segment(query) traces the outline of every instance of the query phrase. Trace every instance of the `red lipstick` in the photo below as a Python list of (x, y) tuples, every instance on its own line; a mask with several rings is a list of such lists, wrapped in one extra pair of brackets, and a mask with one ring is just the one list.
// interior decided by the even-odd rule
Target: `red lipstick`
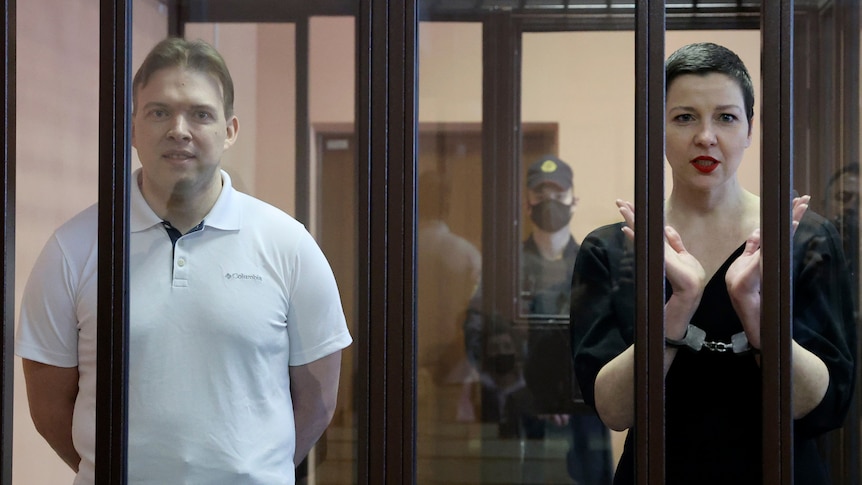
[(690, 161), (690, 162), (694, 168), (703, 173), (707, 174), (713, 171), (719, 166), (720, 162), (712, 157), (706, 156), (700, 156)]

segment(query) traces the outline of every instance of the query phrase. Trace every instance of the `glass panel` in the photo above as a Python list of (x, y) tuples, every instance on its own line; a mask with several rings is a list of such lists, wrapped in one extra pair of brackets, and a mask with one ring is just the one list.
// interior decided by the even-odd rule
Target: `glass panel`
[[(419, 483), (528, 483), (610, 483), (615, 458), (613, 440), (617, 439), (616, 456), (620, 455), (622, 434), (612, 435), (581, 402), (573, 382), (568, 341), (569, 289), (574, 263), (573, 246), (596, 227), (619, 219), (611, 194), (630, 199), (634, 181), (626, 160), (631, 160), (633, 103), (632, 36), (630, 32), (531, 34), (523, 35), (520, 148), (513, 166), (488, 166), (487, 171), (510, 170), (517, 182), (512, 191), (492, 195), (484, 182), (479, 195), (477, 181), (488, 180), (488, 173), (459, 193), (454, 184), (463, 182), (452, 170), (472, 158), (470, 144), (453, 142), (453, 136), (436, 125), (436, 137), (429, 139), (423, 128), (427, 122), (452, 119), (461, 109), (461, 120), (471, 120), (470, 104), (464, 101), (465, 92), (480, 97), (478, 71), (473, 82), (465, 82), (465, 54), (482, 41), (478, 26), (426, 22), (420, 28), (420, 129), (419, 346)], [(497, 224), (477, 214), (505, 214), (510, 204), (518, 209), (513, 218), (520, 231), (509, 241), (504, 234), (493, 240), (471, 238), (480, 234), (477, 224)], [(480, 283), (468, 305), (464, 338), (445, 329), (462, 326), (463, 285), (454, 283), (474, 281), (476, 248), (485, 254), (483, 260), (496, 266), (481, 273), (494, 281)], [(528, 190), (529, 168), (536, 161), (539, 173), (563, 185), (562, 190)], [(559, 233), (557, 262), (543, 257), (534, 239), (543, 238), (542, 245)], [(487, 256), (488, 251), (503, 258), (510, 250), (518, 262), (511, 273), (495, 272), (497, 261)], [(461, 346), (466, 344), (470, 374), (448, 371), (462, 360)], [(537, 206), (544, 200), (556, 201), (565, 214), (555, 216)], [(487, 288), (504, 286), (508, 278), (514, 293), (499, 296)], [(495, 136), (504, 137), (508, 126), (487, 121), (482, 126), (496, 128)], [(465, 219), (472, 213), (472, 224), (461, 225), (458, 214), (446, 207), (457, 207)], [(566, 160), (571, 172), (560, 177), (563, 163), (550, 155)], [(497, 196), (498, 208), (478, 207)], [(473, 28), (472, 43), (457, 34)], [(471, 196), (474, 203), (456, 203), (462, 193)], [(507, 158), (484, 153), (483, 161)], [(434, 375), (458, 377), (449, 384)], [(505, 234), (505, 216), (500, 215), (500, 231)], [(593, 51), (596, 44), (605, 46), (600, 56)], [(446, 96), (445, 87), (457, 86)], [(571, 206), (578, 207), (570, 221)]]
[[(98, 172), (99, 50), (99, 6), (88, 0), (75, 0), (60, 3), (45, 1), (23, 2), (17, 5), (17, 156), (16, 269), (15, 282), (17, 311), (22, 311), (21, 298), (37, 257), (57, 227), (97, 201)], [(14, 410), (13, 485), (26, 485), (37, 483), (72, 483), (74, 474), (35, 430), (28, 407), (28, 401), (20, 360), (16, 357)], [(134, 0), (132, 68), (139, 66), (145, 52), (167, 33), (167, 17), (163, 4), (152, 0)]]
[(477, 23), (421, 22), (419, 30), (419, 217), (417, 246), (418, 334), (417, 483), (483, 483), (481, 455), (484, 448), (481, 413), (480, 377), (470, 360), (464, 328), (468, 313), (468, 302), (477, 290), (481, 273), (482, 200), (482, 26)]
[[(335, 276), (348, 326), (352, 335), (356, 336), (357, 241), (354, 115), (355, 51), (354, 19), (349, 17), (312, 17), (308, 25), (308, 72), (302, 72), (296, 58), (296, 44), (307, 40), (297, 38), (297, 27), (294, 23), (186, 24), (186, 37), (207, 40), (220, 49), (232, 71), (236, 90), (236, 111), (242, 122), (242, 136), (223, 159), (223, 167), (242, 191), (294, 215), (300, 198), (310, 200), (308, 219), (303, 221), (317, 241)], [(352, 388), (356, 377), (354, 344), (343, 351), (337, 404), (332, 422), (304, 462), (297, 469), (297, 482), (309, 485), (355, 483), (357, 479), (355, 399)], [(309, 140), (297, 139), (295, 88), (298, 76), (307, 76), (308, 86)], [(312, 162), (307, 168), (299, 167), (296, 155), (298, 143), (307, 144)], [(310, 184), (297, 193), (296, 178), (299, 170), (307, 170)]]
[[(522, 374), (525, 384), (519, 399), (512, 401), (517, 407), (522, 429), (521, 444), (526, 451), (521, 473), (528, 483), (577, 483), (610, 484), (624, 433), (611, 433), (585, 401), (573, 371), (569, 327), (570, 313), (578, 330), (588, 327), (586, 311), (599, 301), (571, 300), (573, 272), (581, 243), (594, 229), (617, 220), (620, 215), (613, 202), (616, 197), (631, 199), (633, 187), (632, 169), (634, 89), (633, 66), (633, 32), (600, 32), (524, 33), (521, 94), (522, 134), (519, 173), (521, 239), (518, 272), (518, 317), (514, 326), (523, 332)], [(549, 135), (537, 139), (530, 126), (543, 120)], [(620, 174), (612, 178), (602, 174)]]
[(336, 485), (357, 483), (357, 426), (356, 405), (358, 398), (354, 392), (354, 382), (358, 379), (356, 362), (358, 309), (358, 266), (357, 255), (358, 241), (356, 209), (358, 202), (354, 127), (355, 87), (355, 20), (351, 17), (312, 17), (309, 26), (309, 114), (311, 126), (311, 166), (309, 195), (314, 231), (322, 249), (329, 260), (338, 282), (344, 310), (354, 343), (343, 351), (338, 401), (333, 420), (315, 450), (315, 465), (309, 464), (307, 485), (323, 484)]
[[(824, 216), (837, 230), (839, 236), (824, 238), (843, 249), (845, 268), (829, 268), (834, 270), (845, 269), (849, 278), (839, 284), (846, 292), (833, 291), (825, 302), (837, 312), (851, 304), (853, 311), (845, 311), (844, 322), (820, 321), (818, 327), (830, 346), (825, 348), (803, 340), (804, 333), (795, 328), (797, 341), (825, 362), (829, 372), (829, 385), (824, 401), (836, 407), (820, 406), (796, 424), (795, 433), (818, 434), (817, 445), (833, 484), (860, 484), (860, 442), (862, 403), (859, 398), (858, 365), (855, 374), (845, 359), (855, 351), (858, 359), (858, 344), (846, 335), (859, 332), (860, 271), (859, 219), (860, 93), (859, 75), (860, 37), (860, 6), (856, 3), (803, 1), (796, 3), (794, 23), (794, 108), (794, 186), (798, 191), (812, 195), (809, 211)], [(811, 451), (797, 445), (797, 455), (804, 457)], [(793, 297), (797, 301), (804, 301), (800, 288)], [(797, 472), (796, 484), (814, 480), (801, 478)], [(845, 416), (845, 406), (850, 407)]]

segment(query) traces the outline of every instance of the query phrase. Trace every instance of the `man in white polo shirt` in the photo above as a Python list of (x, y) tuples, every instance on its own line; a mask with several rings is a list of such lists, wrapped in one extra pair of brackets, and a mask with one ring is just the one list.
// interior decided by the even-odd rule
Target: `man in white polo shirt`
[[(220, 169), (222, 155), (235, 141), (240, 127), (233, 111), (233, 84), (222, 57), (207, 43), (168, 38), (152, 49), (133, 79), (133, 142), (143, 167), (133, 174), (131, 195), (130, 298), (129, 483), (161, 485), (172, 483), (248, 485), (294, 484), (296, 464), (300, 463), (330, 422), (335, 407), (342, 349), (351, 343), (334, 277), (325, 257), (304, 227), (284, 212), (233, 189), (229, 175)], [(15, 350), (23, 359), (31, 415), (39, 432), (76, 474), (75, 485), (93, 483), (95, 452), (97, 210), (94, 205), (59, 228), (44, 247), (25, 289)]]

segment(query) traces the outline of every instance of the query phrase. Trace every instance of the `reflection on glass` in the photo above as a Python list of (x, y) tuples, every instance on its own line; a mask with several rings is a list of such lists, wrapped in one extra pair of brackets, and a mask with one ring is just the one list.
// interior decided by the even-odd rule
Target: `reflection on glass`
[[(418, 332), (419, 426), (420, 460), (428, 456), (445, 457), (457, 447), (466, 444), (464, 423), (474, 423), (476, 418), (473, 388), (477, 376), (467, 360), (462, 327), (468, 302), (478, 283), (481, 272), (481, 255), (474, 245), (449, 225), (450, 188), (446, 175), (437, 171), (426, 171), (419, 175), (418, 273), (421, 277), (418, 287)], [(442, 467), (432, 466), (428, 473), (433, 476), (444, 471)]]
[(478, 398), (476, 391), (478, 376), (467, 355), (464, 328), (469, 302), (477, 287), (481, 273), (481, 255), (477, 247), (481, 226), (477, 226), (471, 216), (480, 207), (481, 191), (475, 188), (481, 172), (480, 143), (478, 127), (437, 125), (435, 129), (420, 127), (420, 159), (418, 237), (417, 241), (418, 277), (417, 313), (418, 321), (418, 390), (419, 400), (417, 412), (418, 483), (450, 483), (457, 476), (469, 482), (478, 481), (477, 462), (466, 460), (474, 451), (468, 447), (477, 436)]
[[(832, 223), (839, 234), (850, 275), (849, 288), (853, 302), (856, 335), (860, 335), (860, 278), (859, 209), (860, 113), (859, 100), (862, 95), (859, 82), (860, 64), (860, 21), (862, 6), (857, 2), (797, 2), (794, 9), (794, 78), (807, 80), (793, 85), (794, 113), (794, 187), (810, 189), (812, 196), (811, 207)], [(857, 484), (862, 478), (862, 392), (857, 369), (855, 394), (847, 417), (841, 427), (819, 438), (818, 443), (821, 455), (825, 458), (832, 483), (839, 485)], [(857, 360), (860, 347), (857, 340)]]
[(481, 483), (481, 429), (478, 386), (479, 376), (468, 356), (464, 329), (469, 301), (479, 284), (482, 261), (480, 250), (483, 227), (482, 202), (483, 197), (481, 100), (482, 92), (481, 23), (422, 23), (419, 29), (419, 98), (417, 266), (417, 459), (416, 472), (418, 484)]
[[(350, 17), (312, 17), (309, 21), (309, 87), (308, 98), (314, 162), (310, 164), (310, 185), (308, 194), (297, 193), (297, 197), (306, 197), (311, 201), (311, 227), (321, 247), (329, 260), (338, 283), (346, 318), (351, 334), (357, 339), (358, 245), (356, 152), (354, 133), (355, 74), (353, 61), (355, 53), (354, 19)], [(298, 477), (305, 474), (305, 480), (297, 482), (302, 485), (337, 485), (357, 483), (357, 459), (358, 451), (355, 384), (356, 380), (356, 341), (343, 352), (337, 404), (332, 422), (303, 469), (298, 470)], [(274, 192), (282, 191), (286, 182), (294, 184), (294, 178), (270, 177), (269, 185)], [(285, 88), (278, 82), (266, 83), (275, 95)], [(278, 139), (282, 130), (275, 124), (273, 137)], [(274, 42), (273, 47), (283, 53), (285, 49)], [(282, 114), (282, 123), (287, 117)]]

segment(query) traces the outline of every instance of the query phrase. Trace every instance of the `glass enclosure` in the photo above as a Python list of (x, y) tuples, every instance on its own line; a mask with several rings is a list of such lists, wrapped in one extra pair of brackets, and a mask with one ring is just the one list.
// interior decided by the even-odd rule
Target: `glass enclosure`
[[(570, 325), (572, 272), (581, 243), (597, 228), (623, 221), (614, 200), (634, 200), (637, 184), (635, 145), (647, 135), (635, 131), (637, 94), (634, 4), (620, 0), (550, 2), (471, 2), (421, 0), (417, 1), (415, 119), (398, 120), (402, 128), (415, 123), (415, 154), (414, 178), (390, 182), (405, 192), (404, 201), (391, 200), (392, 194), (365, 194), (394, 205), (416, 200), (413, 253), (404, 264), (416, 270), (402, 282), (415, 317), (394, 323), (417, 333), (392, 360), (415, 363), (415, 374), (404, 384), (415, 393), (415, 417), (401, 433), (416, 449), (403, 451), (417, 484), (611, 484), (628, 432), (610, 430), (585, 401), (573, 370)], [(177, 21), (185, 37), (205, 39), (222, 52), (233, 75), (241, 135), (222, 163), (236, 187), (293, 215), (311, 231), (333, 268), (354, 343), (343, 353), (338, 405), (333, 422), (296, 475), (305, 485), (368, 483), (369, 464), (361, 462), (373, 432), (399, 424), (367, 416), (367, 383), (385, 378), (362, 366), (375, 324), (363, 310), (364, 285), (382, 284), (361, 277), (372, 263), (361, 258), (362, 230), (373, 216), (356, 210), (370, 202), (361, 200), (366, 154), (362, 150), (361, 78), (361, 2), (323, 2), (318, 6), (245, 0), (241, 19), (223, 2), (196, 2), (181, 13), (170, 10), (189, 2), (133, 1), (133, 72), (149, 48), (169, 32), (170, 21)], [(98, 1), (18, 1), (18, 170), (16, 286), (18, 300), (40, 247), (58, 225), (96, 200), (98, 120)], [(837, 228), (850, 273), (855, 328), (859, 322), (860, 94), (860, 7), (855, 0), (796, 0), (793, 18), (793, 191), (811, 196), (810, 211), (820, 214)], [(666, 54), (692, 42), (715, 42), (737, 52), (752, 74), (755, 99), (751, 139), (738, 170), (741, 185), (755, 196), (772, 193), (780, 180), (762, 170), (762, 113), (779, 107), (763, 105), (762, 61), (761, 2), (716, 1), (705, 4), (667, 0)], [(14, 484), (71, 482), (72, 474), (38, 435), (30, 421), (19, 358), (16, 362)], [(835, 484), (862, 484), (862, 402), (858, 386), (844, 426), (818, 437), (817, 447)], [(665, 169), (665, 196), (673, 190), (671, 170)], [(390, 128), (371, 125), (372, 133)]]

